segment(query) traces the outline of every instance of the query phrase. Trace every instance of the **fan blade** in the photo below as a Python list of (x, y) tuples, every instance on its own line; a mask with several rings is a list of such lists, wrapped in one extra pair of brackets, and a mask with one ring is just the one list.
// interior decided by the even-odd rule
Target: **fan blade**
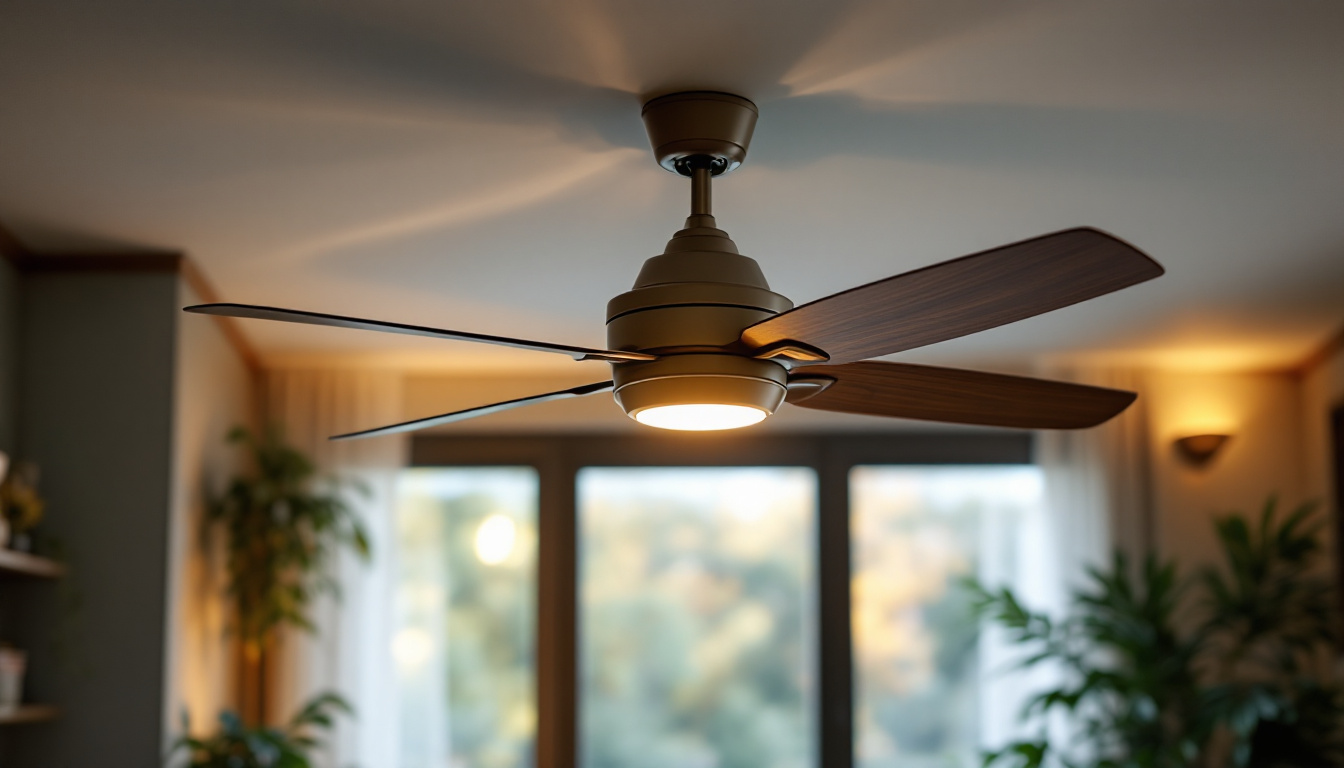
[(829, 378), (835, 383), (819, 389), (814, 384), (799, 397), (789, 401), (802, 407), (839, 412), (945, 422), (1030, 429), (1075, 429), (1095, 426), (1119, 414), (1137, 398), (1132, 392), (1016, 376), (921, 365), (870, 361), (846, 364), (809, 366), (795, 369), (789, 378), (811, 383)]
[(614, 385), (612, 381), (605, 381), (553, 392), (466, 409), (445, 414), (357, 432), (333, 436), (330, 440), (346, 440), (388, 435), (413, 431), (474, 418), (530, 405), (588, 395), (611, 390)]
[(527, 340), (349, 317), (313, 312), (234, 303), (213, 303), (185, 307), (185, 312), (241, 318), (269, 320), (323, 326), (387, 332), (454, 340), (484, 343), (523, 349), (566, 354), (579, 361), (594, 360), (612, 362), (656, 360), (656, 356), (637, 352), (602, 350)]
[(926, 267), (829, 296), (772, 317), (745, 329), (740, 340), (753, 349), (800, 343), (826, 351), (831, 363), (846, 363), (907, 350), (993, 328), (1100, 296), (1163, 274), (1163, 267), (1133, 247), (1097, 229), (1079, 228), (1051, 234)]

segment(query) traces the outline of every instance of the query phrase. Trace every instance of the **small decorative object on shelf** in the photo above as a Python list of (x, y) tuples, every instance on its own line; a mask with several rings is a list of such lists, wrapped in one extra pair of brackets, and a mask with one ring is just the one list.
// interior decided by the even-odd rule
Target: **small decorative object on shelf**
[(17, 462), (6, 476), (0, 479), (0, 546), (6, 546), (23, 551), (31, 550), (31, 540), (28, 532), (43, 520), (46, 504), (37, 491), (39, 468), (34, 462)]
[(22, 685), (26, 667), (26, 652), (9, 646), (0, 646), (0, 715), (9, 715), (19, 710), (22, 694)]

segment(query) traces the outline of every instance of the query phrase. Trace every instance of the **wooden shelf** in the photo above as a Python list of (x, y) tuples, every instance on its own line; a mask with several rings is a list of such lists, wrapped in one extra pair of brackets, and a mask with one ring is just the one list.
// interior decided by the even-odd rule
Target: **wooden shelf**
[(41, 578), (56, 579), (66, 574), (66, 565), (50, 559), (9, 549), (0, 548), (0, 575), (5, 574)]
[(48, 705), (25, 704), (7, 712), (0, 712), (0, 725), (14, 725), (50, 721), (59, 717), (60, 712), (56, 707)]

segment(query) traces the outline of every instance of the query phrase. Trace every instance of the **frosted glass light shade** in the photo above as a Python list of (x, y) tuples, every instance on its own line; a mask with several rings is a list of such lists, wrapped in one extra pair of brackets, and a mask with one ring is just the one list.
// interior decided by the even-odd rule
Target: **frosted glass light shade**
[(635, 413), (634, 418), (642, 424), (658, 428), (689, 431), (709, 431), (741, 428), (759, 423), (769, 415), (765, 410), (751, 406), (710, 403), (694, 403), (649, 407)]

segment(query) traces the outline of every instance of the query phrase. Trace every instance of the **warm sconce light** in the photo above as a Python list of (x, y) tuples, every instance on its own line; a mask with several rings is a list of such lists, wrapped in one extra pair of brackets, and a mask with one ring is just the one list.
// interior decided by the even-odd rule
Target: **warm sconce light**
[(1175, 446), (1184, 458), (1190, 463), (1197, 466), (1201, 466), (1209, 462), (1212, 458), (1230, 438), (1230, 435), (1222, 434), (1199, 434), (1180, 438), (1175, 441)]

